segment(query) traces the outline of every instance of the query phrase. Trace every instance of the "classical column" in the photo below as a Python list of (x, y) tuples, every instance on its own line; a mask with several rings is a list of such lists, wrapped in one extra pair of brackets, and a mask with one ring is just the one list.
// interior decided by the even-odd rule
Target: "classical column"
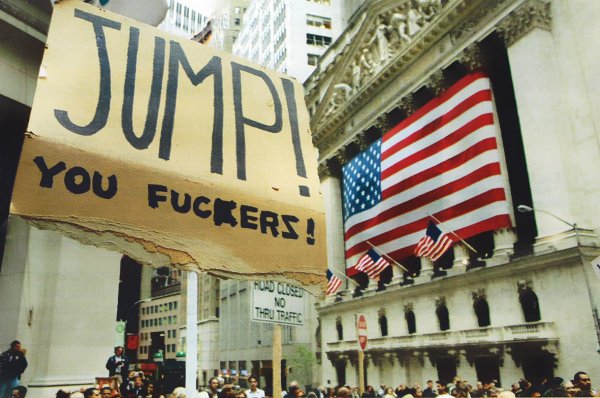
[[(338, 274), (346, 275), (345, 264), (344, 237), (341, 184), (339, 167), (332, 162), (323, 162), (319, 167), (319, 173), (321, 181), (321, 190), (323, 194), (325, 209), (326, 225), (327, 247), (327, 259), (328, 267)], [(346, 288), (353, 288), (353, 286), (348, 286), (348, 282), (345, 280)]]
[(486, 264), (490, 266), (507, 263), (510, 259), (514, 252), (514, 244), (516, 240), (516, 236), (512, 229), (508, 228), (504, 228), (493, 232), (494, 242), (494, 252), (492, 258), (486, 259)]
[[(551, 32), (551, 3), (544, 0), (531, 0), (525, 2), (505, 18), (498, 26), (498, 30), (506, 43), (525, 152), (534, 207), (546, 210), (559, 215), (568, 220), (574, 220), (569, 193), (574, 189), (567, 173), (568, 167), (565, 158), (573, 155), (569, 144), (572, 127), (564, 111), (564, 95), (559, 64), (559, 60), (556, 54), (556, 44)], [(560, 221), (539, 213), (536, 217), (538, 236), (542, 237), (556, 234), (567, 229)]]
[(457, 242), (453, 247), (454, 252), (454, 256), (453, 269), (464, 272), (468, 263), (469, 259), (469, 255), (468, 250), (469, 250), (462, 242)]
[(17, 217), (10, 216), (8, 232), (0, 280), (0, 311), (3, 315), (0, 341), (20, 340), (27, 351), (29, 366), (23, 375), (22, 383), (29, 387), (29, 396), (51, 396), (62, 386), (70, 390), (92, 383), (97, 376), (108, 376), (104, 366), (107, 359), (113, 352), (116, 332), (116, 318), (121, 254), (80, 244), (55, 232), (36, 229)]

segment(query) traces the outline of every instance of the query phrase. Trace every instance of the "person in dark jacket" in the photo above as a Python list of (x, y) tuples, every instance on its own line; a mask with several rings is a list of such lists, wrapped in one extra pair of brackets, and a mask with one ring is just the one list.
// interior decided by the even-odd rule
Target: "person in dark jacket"
[(115, 355), (109, 357), (106, 364), (106, 368), (109, 372), (109, 376), (117, 376), (118, 381), (120, 385), (127, 384), (127, 380), (129, 369), (129, 362), (127, 358), (124, 353), (124, 348), (121, 346), (117, 346), (114, 350)]
[(10, 349), (0, 354), (0, 398), (12, 398), (12, 390), (19, 384), (20, 376), (24, 372), (28, 365), (24, 352), (21, 349), (21, 343), (15, 339), (10, 345)]

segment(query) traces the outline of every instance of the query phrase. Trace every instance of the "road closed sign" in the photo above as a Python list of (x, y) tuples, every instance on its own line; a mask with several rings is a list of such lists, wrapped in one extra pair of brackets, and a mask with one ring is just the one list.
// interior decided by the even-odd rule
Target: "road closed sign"
[(274, 281), (254, 281), (252, 287), (252, 294), (251, 317), (253, 321), (299, 326), (304, 324), (305, 307), (305, 303), (307, 292), (302, 288), (286, 283)]
[(13, 193), (11, 211), (40, 228), (54, 230), (82, 242), (121, 252), (143, 263), (159, 266), (167, 264), (185, 270), (204, 271), (221, 276), (243, 276), (295, 282), (316, 293), (325, 285), (326, 251), (324, 208), (317, 169), (317, 152), (314, 147), (301, 85), (296, 80), (190, 40), (178, 38), (154, 28), (76, 0), (63, 0), (55, 5)]
[(363, 314), (359, 314), (357, 318), (357, 333), (359, 345), (360, 349), (363, 351), (366, 349), (367, 345), (367, 325), (365, 316)]

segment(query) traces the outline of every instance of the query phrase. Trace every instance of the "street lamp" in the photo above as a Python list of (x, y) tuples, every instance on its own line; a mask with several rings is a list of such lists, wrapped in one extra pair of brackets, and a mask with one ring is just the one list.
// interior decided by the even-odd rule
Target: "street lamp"
[[(535, 212), (539, 212), (547, 214), (567, 225), (573, 229), (575, 233), (577, 246), (579, 247), (580, 243), (579, 238), (578, 228), (576, 223), (571, 223), (552, 213), (545, 210), (529, 207), (531, 206), (523, 205), (522, 204), (517, 206), (517, 210), (522, 213)], [(597, 309), (593, 301), (591, 290), (590, 282), (586, 274), (586, 268), (582, 257), (581, 262), (583, 270), (583, 275), (586, 285), (588, 296), (589, 301), (592, 308), (592, 315), (596, 331), (597, 339), (600, 346), (600, 326), (598, 320)], [(600, 354), (600, 348), (596, 351)]]
[(579, 237), (578, 228), (576, 223), (571, 223), (556, 215), (548, 211), (541, 209), (537, 208), (533, 208), (529, 206), (521, 204), (517, 206), (517, 210), (521, 213), (538, 212), (545, 213), (567, 225), (573, 229), (575, 233), (576, 242), (579, 247)]

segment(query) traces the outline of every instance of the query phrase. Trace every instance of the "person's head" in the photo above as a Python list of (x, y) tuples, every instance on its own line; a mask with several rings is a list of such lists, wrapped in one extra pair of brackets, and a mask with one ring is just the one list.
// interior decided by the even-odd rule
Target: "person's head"
[(172, 397), (175, 398), (186, 398), (186, 391), (184, 387), (177, 387), (173, 390), (172, 395)]
[[(154, 383), (150, 382), (146, 385), (147, 395), (153, 395), (155, 387)], [(103, 396), (102, 398), (104, 398)]]
[(587, 391), (591, 390), (591, 380), (589, 376), (586, 372), (580, 371), (574, 374), (573, 381), (574, 385), (578, 387), (583, 391)]
[(26, 387), (22, 385), (17, 385), (19, 386), (14, 387), (12, 391), (12, 397), (15, 398), (25, 398), (25, 397), (27, 393), (27, 389)]
[(235, 398), (235, 388), (233, 384), (224, 384), (221, 391), (221, 397), (224, 398)]
[(512, 391), (506, 390), (499, 392), (497, 395), (498, 398), (515, 398), (515, 394)]
[(295, 396), (294, 395), (297, 389), (298, 391), (299, 386), (298, 382), (295, 380), (291, 382), (288, 387), (288, 394), (291, 394), (291, 396)]
[(21, 345), (20, 341), (16, 340), (15, 340), (10, 343), (10, 349), (13, 351), (20, 351), (21, 349)]
[(387, 394), (393, 395), (394, 393), (394, 389), (390, 387), (384, 389), (386, 395)]
[(106, 386), (104, 387), (102, 387), (100, 391), (101, 394), (101, 398), (110, 398), (112, 394), (112, 390), (110, 387)]
[(446, 393), (446, 387), (440, 380), (436, 381), (436, 388), (438, 392), (439, 395)]
[(562, 383), (562, 387), (567, 393), (569, 397), (573, 397), (577, 395), (577, 394), (580, 390), (576, 387), (574, 385), (572, 381), (568, 380)]
[(297, 389), (295, 392), (295, 398), (304, 398), (306, 396), (305, 392), (301, 389)]
[(317, 398), (317, 396), (315, 392), (311, 391), (307, 393), (306, 398)]
[(86, 389), (83, 394), (84, 396), (84, 398), (100, 398), (100, 392), (97, 388), (93, 387)]
[(133, 380), (135, 388), (136, 387), (142, 387), (143, 385), (143, 381), (141, 377), (139, 376), (135, 376)]
[(258, 386), (258, 381), (256, 377), (252, 376), (251, 375), (248, 379), (249, 384), (250, 386), (250, 390), (254, 392), (255, 391), (257, 390)]
[(123, 354), (123, 350), (124, 350), (123, 346), (116, 346), (114, 349), (114, 351), (115, 355), (120, 356)]
[(69, 398), (70, 396), (69, 392), (66, 391), (62, 389), (59, 389), (56, 393), (55, 397), (58, 398)]
[(338, 390), (337, 394), (337, 398), (349, 398), (351, 394), (350, 389), (349, 389), (346, 387), (340, 387)]
[(247, 398), (247, 396), (244, 390), (237, 390), (235, 394), (235, 398)]
[(212, 377), (214, 378), (209, 379), (208, 385), (209, 389), (213, 392), (216, 392), (218, 389), (219, 385), (219, 381), (216, 377)]
[(432, 380), (428, 380), (427, 383), (426, 382), (428, 388), (433, 388), (433, 382)]

